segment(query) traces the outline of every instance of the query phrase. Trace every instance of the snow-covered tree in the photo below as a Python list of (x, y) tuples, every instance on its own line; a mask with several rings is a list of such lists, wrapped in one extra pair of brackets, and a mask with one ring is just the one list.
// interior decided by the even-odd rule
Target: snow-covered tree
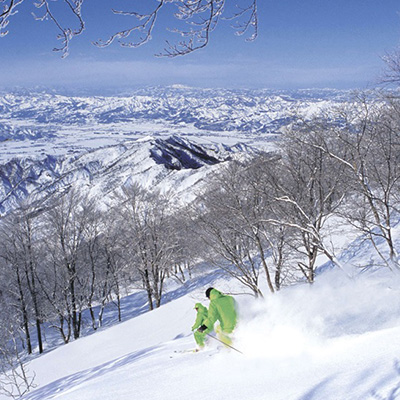
[(33, 350), (30, 328), (30, 319), (32, 318), (31, 307), (32, 301), (28, 287), (28, 280), (30, 276), (29, 266), (26, 259), (29, 255), (25, 254), (23, 232), (23, 228), (11, 215), (8, 219), (3, 219), (0, 229), (0, 236), (2, 244), (0, 251), (1, 282), (2, 284), (1, 291), (4, 299), (7, 298), (8, 307), (13, 310), (14, 319), (19, 322), (20, 327), (24, 333), (24, 344), (28, 353), (31, 354)]
[[(76, 340), (80, 335), (82, 320), (82, 310), (87, 305), (83, 293), (87, 274), (86, 267), (82, 261), (82, 247), (85, 239), (84, 235), (90, 221), (88, 212), (85, 207), (84, 197), (75, 190), (71, 190), (56, 199), (47, 209), (44, 218), (46, 236), (45, 240), (46, 248), (47, 277), (42, 280), (42, 287), (57, 314), (61, 324), (59, 328), (64, 340), (68, 342), (72, 330), (73, 336)], [(68, 333), (64, 335), (63, 328), (63, 323), (66, 318)]]
[[(258, 158), (242, 163), (231, 163), (213, 178), (208, 189), (204, 195), (200, 197), (195, 212), (194, 222), (199, 225), (199, 233), (206, 246), (206, 252), (214, 257), (210, 260), (251, 289), (256, 296), (262, 295), (259, 285), (260, 272), (263, 271), (270, 291), (273, 292), (280, 287), (281, 279), (280, 271), (283, 259), (273, 258), (279, 265), (269, 265), (268, 257), (273, 245), (273, 252), (280, 251), (274, 246), (273, 229), (273, 225), (265, 221), (272, 217), (270, 203), (269, 191), (265, 187), (266, 183), (263, 168), (267, 163), (262, 164)], [(271, 276), (273, 267), (275, 267), (275, 280), (278, 284), (275, 288)], [(272, 166), (273, 158), (269, 157), (269, 161)]]
[(324, 235), (324, 230), (327, 220), (342, 203), (344, 196), (344, 183), (343, 166), (336, 164), (324, 151), (319, 148), (319, 144), (323, 138), (323, 132), (317, 130), (313, 131), (296, 127), (286, 133), (282, 145), (282, 158), (275, 168), (271, 177), (272, 188), (275, 198), (274, 209), (278, 219), (272, 222), (278, 225), (290, 227), (297, 231), (296, 239), (292, 244), (303, 258), (298, 260), (297, 264), (309, 282), (313, 282), (315, 272), (317, 256), (323, 253), (334, 261), (334, 255), (327, 245)]
[(117, 206), (119, 217), (120, 234), (124, 237), (125, 260), (131, 266), (132, 274), (138, 275), (143, 289), (147, 292), (150, 310), (160, 306), (164, 287), (164, 282), (169, 269), (174, 265), (175, 256), (178, 252), (177, 238), (170, 222), (171, 218), (171, 205), (169, 197), (158, 192), (151, 192), (138, 185), (134, 185), (123, 190)]
[[(320, 129), (323, 124), (323, 134), (319, 143), (309, 143), (316, 149), (322, 151), (326, 154), (345, 171), (346, 177), (347, 200), (338, 211), (366, 237), (371, 241), (384, 264), (392, 268), (399, 268), (398, 256), (393, 236), (393, 228), (397, 223), (399, 215), (400, 197), (400, 170), (398, 161), (400, 153), (399, 141), (400, 123), (400, 104), (396, 98), (371, 94), (360, 93), (352, 104), (340, 109), (335, 115), (323, 116), (308, 124), (309, 129)], [(379, 243), (385, 243), (384, 249)], [(332, 124), (332, 119), (338, 123)]]
[(35, 387), (35, 374), (29, 370), (28, 362), (24, 356), (20, 344), (21, 340), (20, 333), (19, 321), (10, 311), (8, 302), (4, 300), (0, 293), (0, 304), (2, 311), (0, 319), (0, 394), (16, 399), (20, 399), (25, 394)]

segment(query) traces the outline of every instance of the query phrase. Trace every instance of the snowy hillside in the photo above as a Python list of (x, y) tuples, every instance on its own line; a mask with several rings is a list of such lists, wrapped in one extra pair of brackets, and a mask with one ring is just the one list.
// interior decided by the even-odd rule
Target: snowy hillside
[(132, 141), (126, 141), (118, 145), (104, 147), (77, 155), (57, 156), (46, 155), (41, 159), (21, 157), (12, 160), (0, 166), (0, 213), (6, 213), (29, 195), (33, 195), (38, 199), (45, 198), (72, 185), (83, 191), (88, 191), (100, 200), (106, 202), (109, 196), (122, 186), (136, 182), (147, 188), (158, 188), (162, 190), (174, 190), (176, 194), (181, 194), (181, 199), (193, 196), (194, 190), (200, 188), (203, 179), (218, 163), (253, 154), (258, 151), (243, 144), (229, 146), (208, 142), (199, 143), (175, 136), (164, 139), (148, 137)]
[[(31, 373), (35, 372), (38, 387), (23, 399), (28, 400), (64, 399), (69, 400), (147, 399), (151, 400), (202, 399), (210, 397), (224, 399), (279, 400), (376, 400), (400, 398), (400, 371), (399, 367), (400, 325), (399, 278), (382, 272), (355, 276), (351, 280), (338, 270), (331, 270), (318, 277), (314, 286), (302, 285), (287, 288), (278, 294), (269, 296), (263, 301), (257, 301), (246, 295), (237, 295), (241, 317), (234, 344), (243, 354), (227, 349), (221, 349), (218, 342), (210, 337), (207, 349), (198, 353), (176, 353), (195, 346), (190, 328), (195, 318), (194, 303), (200, 301), (207, 305), (203, 290), (210, 284), (227, 292), (244, 292), (235, 282), (224, 280), (209, 281), (207, 275), (190, 280), (178, 292), (171, 281), (168, 287), (169, 301), (160, 308), (61, 347), (33, 360), (29, 366)], [(136, 313), (137, 295), (136, 300), (126, 304), (131, 304), (130, 312)]]

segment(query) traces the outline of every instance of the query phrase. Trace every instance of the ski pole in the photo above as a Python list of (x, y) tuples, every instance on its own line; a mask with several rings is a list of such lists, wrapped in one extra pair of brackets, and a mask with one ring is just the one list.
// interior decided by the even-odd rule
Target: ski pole
[(236, 351), (242, 354), (244, 353), (234, 347), (222, 341), (216, 337), (208, 333), (205, 334), (216, 340)]

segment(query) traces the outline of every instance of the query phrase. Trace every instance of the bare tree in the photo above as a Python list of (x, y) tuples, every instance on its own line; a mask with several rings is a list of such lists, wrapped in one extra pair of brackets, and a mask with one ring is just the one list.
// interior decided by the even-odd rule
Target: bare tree
[(385, 63), (385, 67), (382, 75), (380, 78), (380, 83), (389, 84), (393, 84), (396, 86), (398, 86), (400, 82), (400, 49), (391, 52), (386, 53), (382, 58)]
[(80, 276), (80, 286), (83, 291), (82, 295), (86, 301), (89, 312), (91, 317), (93, 330), (96, 330), (98, 326), (93, 308), (95, 303), (99, 300), (98, 293), (99, 295), (98, 284), (102, 285), (103, 280), (108, 278), (103, 272), (105, 264), (101, 247), (101, 234), (105, 229), (100, 211), (96, 208), (93, 201), (88, 201), (81, 205), (87, 217), (87, 223), (84, 224), (84, 228), (82, 233), (83, 239), (81, 249), (81, 264), (85, 265), (86, 272)]
[(6, 275), (1, 274), (0, 303), (0, 309), (2, 310), (0, 314), (0, 393), (13, 398), (19, 398), (35, 387), (34, 381), (35, 376), (29, 372), (23, 346), (25, 339), (21, 335), (25, 336), (25, 332), (21, 328), (22, 325), (21, 316), (12, 305), (12, 299), (10, 298), (11, 290), (5, 291), (6, 285), (12, 286), (12, 279)]
[(103, 212), (100, 219), (100, 234), (98, 244), (100, 252), (100, 264), (97, 264), (97, 282), (96, 286), (98, 292), (96, 297), (100, 306), (98, 317), (98, 323), (100, 327), (103, 322), (103, 316), (106, 304), (112, 301), (114, 296), (116, 299), (116, 304), (118, 312), (118, 320), (122, 321), (121, 299), (123, 295), (123, 289), (129, 287), (131, 282), (130, 277), (129, 264), (125, 255), (126, 251), (124, 247), (126, 243), (120, 224), (119, 213), (116, 213), (114, 209), (109, 209), (107, 212)]
[(311, 130), (298, 125), (286, 133), (282, 146), (282, 158), (270, 171), (270, 189), (276, 201), (272, 205), (275, 217), (267, 219), (268, 222), (281, 226), (285, 226), (297, 232), (297, 242), (293, 239), (293, 244), (298, 252), (302, 257), (296, 264), (310, 283), (314, 281), (317, 256), (322, 253), (327, 256), (341, 268), (341, 265), (327, 245), (324, 235), (324, 227), (327, 221), (341, 204), (344, 198), (343, 173), (344, 167), (335, 163), (318, 145), (324, 141), (324, 131), (319, 129)]
[(2, 289), (3, 293), (7, 293), (8, 303), (8, 307), (13, 308), (17, 319), (24, 333), (24, 341), (28, 354), (31, 354), (33, 350), (30, 329), (30, 302), (29, 291), (27, 286), (24, 260), (25, 256), (21, 247), (21, 243), (18, 236), (18, 231), (13, 228), (13, 223), (9, 219), (3, 220), (0, 229), (0, 236), (2, 244), (0, 251), (1, 265), (1, 279), (4, 285)]
[[(121, 241), (119, 229), (112, 229), (103, 233), (100, 240), (105, 264), (103, 268), (103, 276), (99, 284), (99, 293), (98, 297), (100, 301), (100, 309), (98, 319), (100, 327), (103, 322), (103, 316), (106, 304), (112, 299), (112, 295), (116, 296), (116, 301), (118, 313), (118, 320), (122, 321), (121, 299), (122, 295), (122, 290), (130, 280), (126, 278), (129, 276), (128, 267), (124, 259), (123, 252), (123, 247), (120, 242)], [(112, 228), (112, 226), (108, 224), (108, 228)]]
[(217, 218), (213, 210), (209, 208), (206, 213), (199, 215), (195, 222), (200, 228), (199, 233), (204, 241), (205, 249), (204, 259), (215, 265), (240, 282), (245, 286), (251, 289), (255, 296), (263, 296), (259, 286), (259, 277), (260, 273), (259, 264), (253, 242), (245, 235), (241, 235), (239, 226), (235, 226), (235, 223), (229, 214), (221, 215)]
[(19, 250), (19, 259), (24, 272), (26, 285), (29, 293), (31, 306), (33, 315), (35, 321), (38, 345), (39, 353), (43, 352), (42, 324), (43, 316), (43, 298), (40, 292), (40, 288), (37, 279), (39, 268), (40, 236), (40, 227), (37, 220), (38, 209), (34, 202), (31, 204), (27, 203), (22, 205), (5, 219), (5, 226), (8, 232), (14, 232), (14, 237)]
[[(336, 119), (341, 121), (341, 126), (336, 127), (328, 123), (326, 118), (319, 123), (325, 124), (325, 134), (322, 142), (312, 144), (316, 148), (322, 150), (346, 171), (349, 200), (344, 208), (340, 209), (342, 215), (368, 238), (375, 248), (385, 265), (392, 269), (399, 267), (398, 256), (393, 236), (393, 228), (398, 219), (400, 200), (400, 171), (398, 163), (400, 153), (399, 140), (400, 105), (396, 98), (370, 97), (361, 92), (356, 99), (355, 104), (340, 110)], [(381, 242), (385, 244), (386, 251), (380, 246)]]
[(28, 364), (24, 359), (20, 351), (20, 347), (18, 344), (18, 335), (13, 324), (7, 324), (8, 335), (4, 338), (4, 324), (1, 334), (3, 338), (0, 342), (0, 394), (4, 394), (15, 399), (18, 399), (35, 387), (35, 375), (29, 371)]
[(125, 250), (128, 263), (132, 266), (132, 270), (138, 274), (143, 288), (147, 293), (150, 310), (161, 305), (161, 301), (164, 288), (164, 282), (168, 271), (174, 263), (177, 250), (177, 239), (170, 224), (172, 212), (168, 196), (155, 192), (150, 192), (137, 184), (128, 188), (124, 188), (122, 196), (118, 205), (120, 218), (120, 226), (126, 241)]
[(269, 229), (271, 225), (264, 221), (270, 216), (269, 197), (265, 190), (261, 190), (260, 186), (263, 185), (262, 168), (255, 160), (245, 163), (232, 163), (215, 176), (208, 190), (203, 196), (199, 197), (200, 201), (195, 213), (196, 217), (195, 222), (200, 225), (199, 235), (203, 238), (209, 253), (212, 248), (218, 266), (252, 290), (256, 296), (263, 296), (259, 286), (259, 276), (262, 269), (264, 272), (270, 292), (275, 292), (267, 259), (272, 241)]
[(174, 253), (174, 262), (169, 271), (169, 275), (173, 276), (182, 284), (186, 281), (187, 277), (191, 278), (194, 267), (196, 263), (201, 257), (201, 239), (194, 233), (196, 229), (193, 229), (189, 206), (179, 207), (179, 210), (171, 215), (170, 226), (173, 229), (177, 244)]
[(51, 290), (47, 289), (46, 293), (52, 293), (53, 300), (60, 299), (61, 292), (64, 305), (61, 309), (55, 300), (54, 306), (58, 308), (60, 320), (61, 321), (67, 313), (68, 317), (68, 326), (71, 322), (74, 339), (77, 339), (80, 335), (82, 319), (82, 309), (85, 304), (83, 293), (84, 286), (82, 276), (86, 274), (82, 269), (81, 252), (85, 237), (84, 233), (89, 221), (89, 215), (85, 208), (85, 204), (80, 194), (74, 190), (70, 190), (69, 192), (61, 196), (50, 206), (45, 215), (46, 221), (46, 228), (48, 235), (46, 243), (48, 250), (48, 264), (53, 267), (56, 278), (51, 280), (54, 286)]
[[(265, 249), (260, 251), (262, 258), (268, 257), (270, 268), (274, 271), (274, 281), (275, 290), (280, 290), (281, 286), (292, 276), (291, 260), (295, 228), (282, 224), (277, 225), (275, 222), (269, 222), (265, 219), (280, 220), (280, 208), (276, 206), (276, 199), (280, 196), (276, 192), (276, 180), (281, 178), (287, 173), (279, 167), (282, 161), (280, 154), (259, 154), (247, 163), (243, 172), (245, 181), (250, 185), (255, 196), (264, 200), (258, 201), (253, 211), (253, 228), (254, 232), (258, 237), (258, 242), (263, 244)], [(263, 263), (264, 268), (267, 268), (266, 259)]]
[[(117, 40), (123, 47), (136, 48), (145, 44), (150, 41), (159, 16), (164, 11), (175, 18), (175, 27), (171, 27), (170, 31), (182, 37), (182, 41), (172, 43), (167, 40), (165, 50), (159, 56), (175, 57), (188, 54), (205, 47), (209, 43), (211, 34), (223, 19), (234, 21), (233, 27), (239, 36), (249, 33), (247, 41), (256, 40), (258, 27), (257, 10), (257, 0), (239, 0), (235, 10), (226, 18), (228, 2), (224, 0), (159, 0), (153, 1), (147, 0), (144, 7), (138, 5), (143, 11), (134, 10), (124, 11), (112, 9), (113, 14), (132, 17), (135, 21), (130, 28), (118, 31), (106, 40), (100, 40), (94, 43), (97, 47), (105, 47)], [(70, 41), (75, 37), (83, 33), (85, 29), (85, 19), (82, 12), (83, 0), (59, 0), (64, 7), (62, 12), (58, 10), (61, 14), (56, 13), (56, 5), (48, 0), (38, 0), (34, 5), (41, 11), (41, 15), (34, 17), (38, 20), (51, 20), (59, 32), (57, 37), (62, 44), (53, 51), (61, 51), (64, 57), (68, 55)], [(0, 16), (0, 35), (4, 36), (8, 33), (7, 26), (12, 16), (20, 9), (25, 0), (0, 0), (3, 5), (3, 10)], [(62, 13), (72, 15), (75, 26), (70, 23), (65, 24)]]

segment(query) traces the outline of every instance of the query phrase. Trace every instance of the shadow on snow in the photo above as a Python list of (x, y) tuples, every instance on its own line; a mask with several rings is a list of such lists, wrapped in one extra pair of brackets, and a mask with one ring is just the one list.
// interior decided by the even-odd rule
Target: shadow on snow
[(154, 351), (158, 350), (159, 346), (155, 346), (131, 353), (117, 359), (109, 361), (103, 364), (71, 375), (60, 379), (46, 385), (23, 397), (24, 400), (38, 400), (49, 399), (66, 391), (73, 391), (75, 387), (83, 383), (100, 377), (108, 373), (121, 367), (129, 365), (149, 355)]

